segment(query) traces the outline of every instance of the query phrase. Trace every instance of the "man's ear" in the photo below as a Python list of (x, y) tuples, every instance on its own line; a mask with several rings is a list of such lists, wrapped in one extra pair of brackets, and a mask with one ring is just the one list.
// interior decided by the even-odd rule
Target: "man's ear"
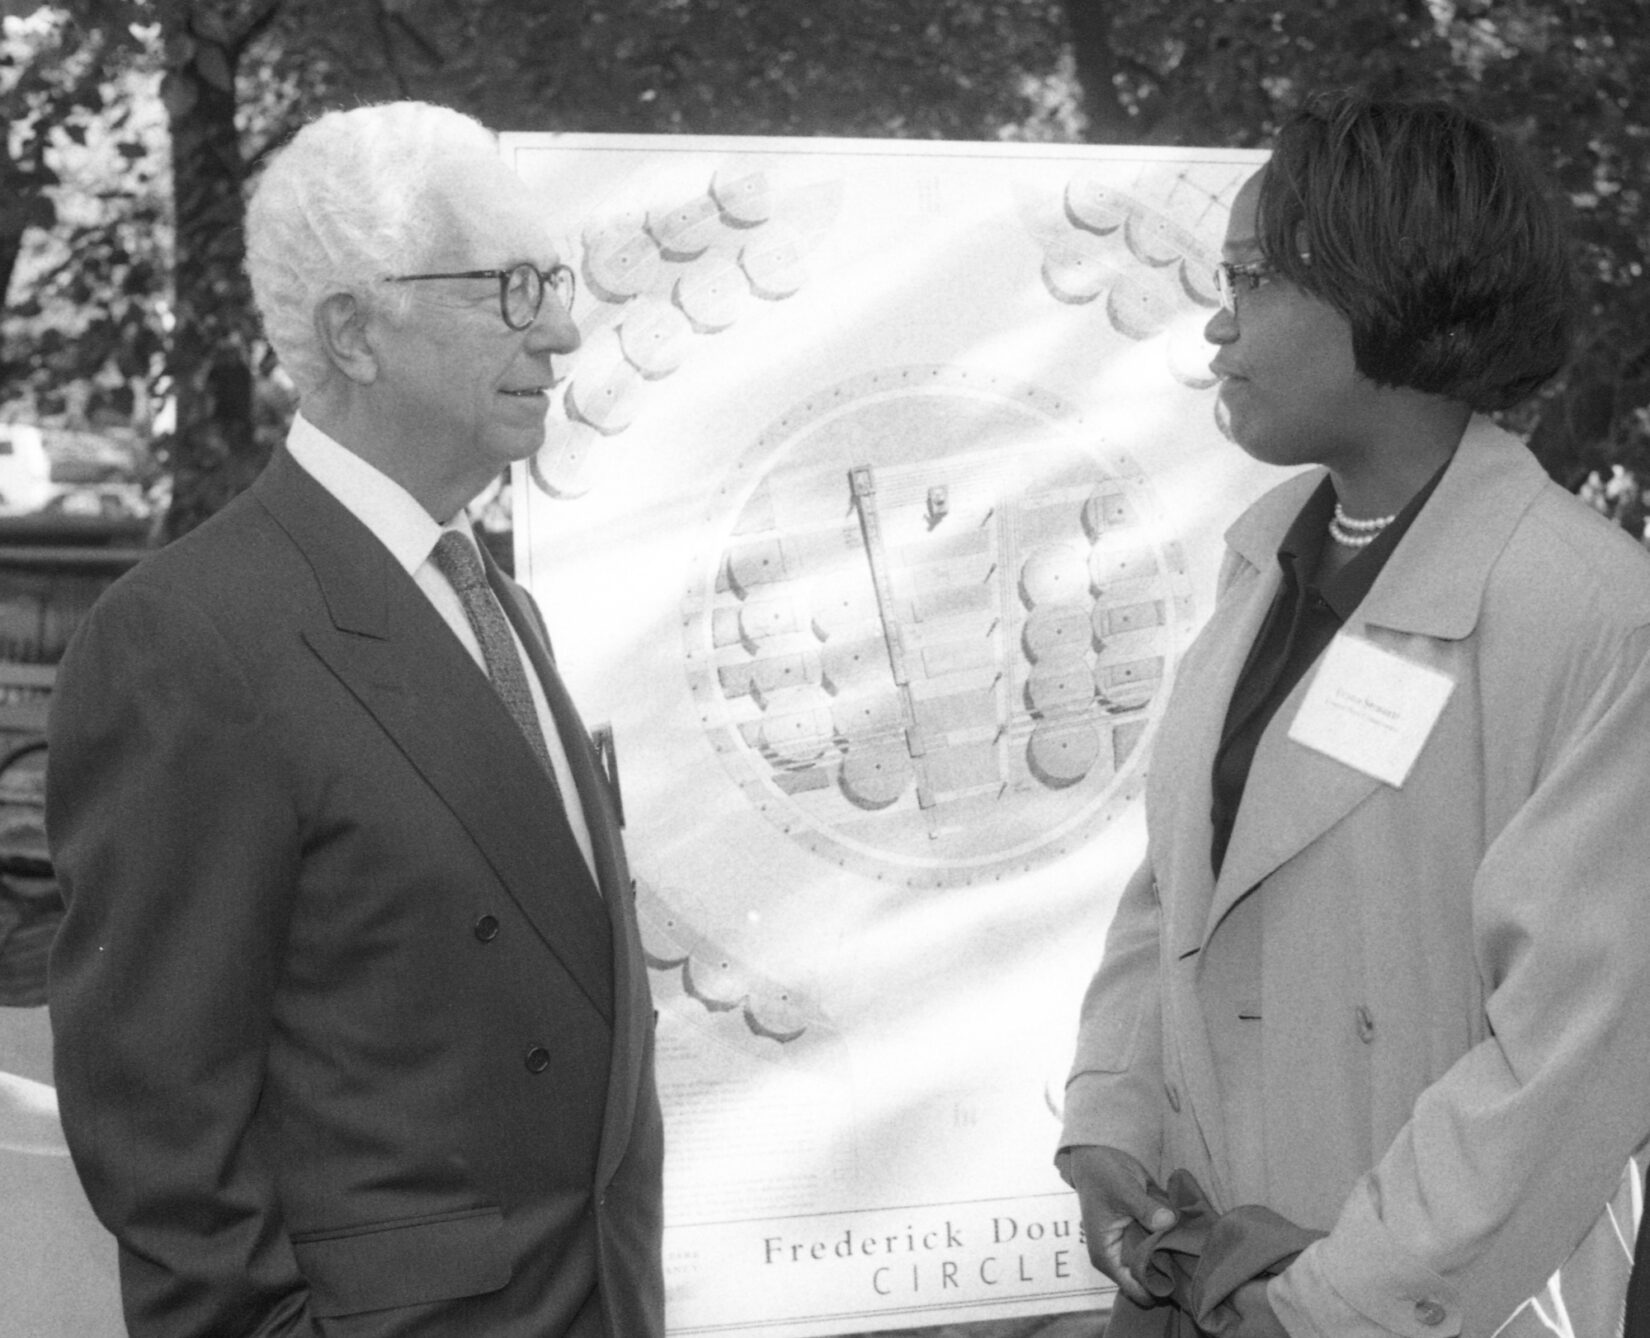
[(378, 359), (371, 333), (368, 329), (368, 312), (352, 293), (334, 292), (322, 299), (315, 310), (315, 324), (318, 338), (329, 359), (346, 378), (359, 384), (370, 384), (376, 380), (379, 372)]

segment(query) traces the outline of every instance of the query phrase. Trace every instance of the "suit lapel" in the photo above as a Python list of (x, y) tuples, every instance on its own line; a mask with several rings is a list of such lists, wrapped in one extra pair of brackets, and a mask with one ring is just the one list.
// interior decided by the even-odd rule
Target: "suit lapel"
[(310, 562), (327, 607), (327, 616), (307, 619), (303, 638), (375, 720), (459, 821), (527, 919), (605, 1019), (613, 1019), (612, 929), (588, 883), (589, 873), (543, 770), (496, 694), (416, 585), (360, 523), (282, 451), (255, 484), (258, 497)]
[(590, 833), (597, 877), (603, 897), (611, 903), (620, 894), (629, 896), (629, 882), (614, 806), (583, 723), (555, 667), (545, 630), (518, 584), (505, 577), (483, 545), (483, 560), (492, 586), (524, 647), (544, 690), (574, 781)]
[[(515, 582), (504, 576), (483, 546), (483, 558), (490, 580), (541, 681), (564, 748), (587, 823), (602, 896), (610, 919), (615, 996), (623, 1015), (643, 1025), (651, 1026), (651, 998), (634, 921), (633, 894), (614, 800), (578, 712), (555, 666), (549, 639), (536, 608)], [(618, 1031), (611, 1060), (610, 1087), (598, 1168), (598, 1183), (610, 1180), (628, 1147), (645, 1054), (644, 1043), (624, 1043), (636, 1035)]]

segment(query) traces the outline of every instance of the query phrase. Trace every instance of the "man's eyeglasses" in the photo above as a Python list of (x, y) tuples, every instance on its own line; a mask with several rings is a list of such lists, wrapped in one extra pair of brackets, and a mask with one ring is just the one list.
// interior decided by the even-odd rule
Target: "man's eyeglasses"
[(1238, 291), (1252, 292), (1274, 273), (1273, 268), (1267, 261), (1243, 263), (1221, 261), (1215, 266), (1214, 277), (1221, 310), (1236, 314)]
[(442, 279), (478, 279), (497, 278), (499, 285), (500, 311), (507, 328), (519, 331), (532, 325), (541, 310), (546, 290), (552, 292), (565, 311), (570, 312), (576, 288), (575, 273), (568, 265), (558, 263), (543, 271), (525, 262), (503, 270), (489, 269), (458, 272), (428, 273), (387, 277), (384, 281), (398, 283)]

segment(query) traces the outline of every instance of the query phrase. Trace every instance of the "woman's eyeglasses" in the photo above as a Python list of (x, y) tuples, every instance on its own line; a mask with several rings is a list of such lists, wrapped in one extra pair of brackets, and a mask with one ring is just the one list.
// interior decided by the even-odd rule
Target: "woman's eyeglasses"
[(1222, 261), (1216, 265), (1214, 273), (1215, 284), (1221, 309), (1235, 315), (1237, 306), (1237, 296), (1239, 292), (1252, 292), (1274, 273), (1273, 268), (1266, 260), (1243, 263)]

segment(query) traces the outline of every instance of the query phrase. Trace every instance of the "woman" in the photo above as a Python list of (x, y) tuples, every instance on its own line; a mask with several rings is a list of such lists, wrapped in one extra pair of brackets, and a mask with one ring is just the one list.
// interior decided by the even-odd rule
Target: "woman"
[(1650, 556), (1550, 480), (1524, 446), (1480, 415), (1527, 397), (1563, 363), (1570, 301), (1564, 241), (1535, 181), (1509, 144), (1451, 107), (1331, 97), (1316, 100), (1281, 129), (1271, 161), (1235, 197), (1221, 268), (1222, 307), (1207, 325), (1228, 434), (1258, 460), (1309, 466), (1266, 495), (1231, 527), (1215, 612), (1184, 660), (1156, 745), (1147, 796), (1148, 858), (1125, 889), (1082, 1015), (1059, 1163), (1079, 1193), (1091, 1257), (1121, 1288), (1109, 1335), (1174, 1332), (1180, 1313), (1147, 1293), (1136, 1273), (1140, 1236), (1176, 1220), (1161, 1185), (1186, 1170), (1217, 1212), (1257, 1203), (1318, 1238), (1272, 1276), (1257, 1275), (1233, 1293), (1226, 1331), (1243, 1335), (1615, 1334), (1634, 1238), (1629, 1159), (1650, 1131)]

